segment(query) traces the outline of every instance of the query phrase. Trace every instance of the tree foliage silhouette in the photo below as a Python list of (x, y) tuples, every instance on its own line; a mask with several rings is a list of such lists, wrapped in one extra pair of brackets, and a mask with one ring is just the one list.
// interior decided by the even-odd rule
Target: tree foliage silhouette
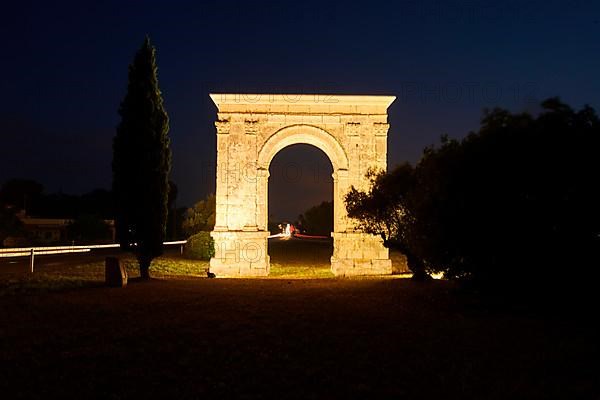
[(302, 222), (302, 226), (308, 234), (329, 236), (333, 230), (333, 202), (329, 201), (324, 201), (319, 204), (311, 207), (304, 212), (299, 218)]
[(182, 224), (185, 235), (191, 236), (203, 231), (209, 231), (213, 229), (215, 224), (216, 202), (216, 198), (214, 194), (210, 194), (204, 199), (199, 201), (191, 208), (187, 209), (184, 220)]
[(379, 235), (383, 238), (385, 246), (399, 250), (406, 255), (408, 266), (413, 273), (413, 279), (421, 281), (427, 279), (424, 263), (421, 259), (415, 256), (415, 249), (419, 244), (413, 234), (414, 218), (412, 211), (412, 204), (415, 181), (415, 169), (407, 162), (396, 167), (388, 173), (382, 171), (370, 170), (367, 175), (370, 181), (369, 191), (360, 191), (352, 187), (345, 197), (345, 202), (349, 218), (354, 218), (359, 228), (366, 232)]
[(19, 210), (29, 211), (33, 205), (35, 207), (43, 195), (44, 190), (43, 185), (33, 180), (27, 179), (10, 179), (0, 187), (0, 204), (4, 206), (9, 206)]
[(134, 58), (133, 62), (129, 67), (129, 77), (127, 93), (121, 104), (119, 111), (121, 118), (113, 144), (113, 188), (115, 200), (115, 219), (117, 235), (121, 248), (132, 251), (136, 254), (142, 279), (149, 279), (149, 269), (152, 259), (162, 254), (168, 210), (169, 174), (171, 167), (171, 153), (169, 145), (169, 119), (164, 107), (157, 77), (156, 52), (147, 36)]
[[(540, 114), (536, 116), (499, 109), (484, 112), (480, 129), (461, 140), (442, 139), (440, 146), (427, 148), (414, 170), (411, 184), (405, 184), (396, 177), (397, 170), (377, 177), (370, 192), (351, 191), (346, 200), (349, 214), (368, 226), (371, 232), (385, 233), (390, 241), (399, 243), (430, 272), (442, 272), (449, 278), (467, 279), (482, 286), (523, 289), (527, 291), (554, 290), (572, 277), (586, 276), (590, 278), (598, 274), (595, 267), (599, 264), (600, 232), (600, 195), (596, 188), (600, 173), (600, 162), (597, 153), (600, 146), (600, 122), (594, 110), (587, 106), (577, 112), (554, 97), (543, 102)], [(402, 217), (394, 221), (395, 212)], [(385, 226), (392, 223), (392, 229)]]

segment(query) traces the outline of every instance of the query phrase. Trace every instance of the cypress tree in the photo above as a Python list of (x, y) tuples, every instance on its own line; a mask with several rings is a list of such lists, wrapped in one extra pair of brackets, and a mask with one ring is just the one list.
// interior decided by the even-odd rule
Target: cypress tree
[(171, 154), (168, 135), (169, 127), (169, 119), (164, 107), (157, 77), (156, 50), (147, 36), (143, 44), (136, 54), (132, 63), (129, 67), (128, 89), (119, 109), (121, 120), (117, 128), (113, 144), (113, 188), (115, 199), (115, 219), (117, 238), (122, 249), (134, 252), (138, 260), (141, 278), (145, 280), (150, 279), (149, 268), (153, 258), (162, 255), (166, 227), (168, 208), (169, 174), (171, 167)]

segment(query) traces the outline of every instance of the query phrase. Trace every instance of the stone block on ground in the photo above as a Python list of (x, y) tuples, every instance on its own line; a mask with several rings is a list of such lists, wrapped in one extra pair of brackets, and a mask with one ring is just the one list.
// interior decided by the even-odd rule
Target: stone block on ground
[(106, 257), (105, 264), (105, 282), (107, 286), (112, 287), (127, 287), (128, 276), (127, 272), (125, 268), (120, 262), (119, 258), (115, 257)]

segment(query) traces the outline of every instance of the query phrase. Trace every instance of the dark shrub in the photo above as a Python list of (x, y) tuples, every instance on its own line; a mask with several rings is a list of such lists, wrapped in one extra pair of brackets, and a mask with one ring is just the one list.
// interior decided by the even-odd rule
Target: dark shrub
[(215, 252), (214, 247), (214, 242), (209, 232), (205, 232), (203, 231), (189, 237), (187, 243), (184, 248), (184, 255), (186, 258), (202, 260), (210, 260), (210, 258), (214, 256)]

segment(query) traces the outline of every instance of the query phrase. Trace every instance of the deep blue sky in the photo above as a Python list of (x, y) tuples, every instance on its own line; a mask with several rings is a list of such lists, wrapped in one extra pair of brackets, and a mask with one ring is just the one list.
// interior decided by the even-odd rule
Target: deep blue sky
[(147, 32), (158, 49), (159, 78), (170, 119), (174, 160), (173, 180), (180, 186), (179, 204), (188, 205), (214, 189), (215, 135), (213, 124), (216, 111), (208, 96), (208, 92), (320, 92), (368, 94), (393, 94), (399, 97), (390, 109), (389, 164), (417, 160), (423, 147), (437, 141), (442, 133), (458, 138), (477, 128), (482, 108), (495, 106), (534, 111), (539, 100), (557, 95), (575, 107), (588, 103), (600, 109), (600, 3), (592, 1), (544, 1), (491, 2), (461, 1), (334, 2), (175, 2), (108, 1), (104, 2), (15, 2), (4, 4), (0, 16), (1, 59), (0, 64), (0, 111), (2, 139), (0, 146), (0, 183), (11, 177), (29, 177), (42, 182), (48, 191), (83, 192), (110, 185), (111, 140), (118, 120), (117, 109), (126, 89), (127, 67)]

